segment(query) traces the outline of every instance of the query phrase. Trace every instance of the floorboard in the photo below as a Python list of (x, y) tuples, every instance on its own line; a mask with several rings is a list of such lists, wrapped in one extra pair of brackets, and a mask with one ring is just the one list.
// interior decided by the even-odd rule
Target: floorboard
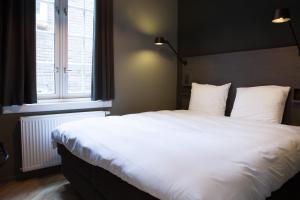
[(13, 181), (5, 183), (0, 185), (0, 199), (7, 200), (21, 200), (19, 199), (26, 200), (81, 200), (78, 194), (74, 190), (71, 186), (69, 182), (60, 174), (55, 174), (57, 175), (53, 175), (36, 178), (29, 179), (21, 181)]

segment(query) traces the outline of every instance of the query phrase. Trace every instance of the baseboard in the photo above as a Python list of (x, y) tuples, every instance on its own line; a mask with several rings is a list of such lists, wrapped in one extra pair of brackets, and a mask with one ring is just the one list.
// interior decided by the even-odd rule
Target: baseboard
[(20, 171), (15, 178), (17, 180), (22, 180), (30, 178), (38, 177), (48, 175), (57, 173), (61, 172), (61, 166), (59, 165), (60, 166), (56, 166), (42, 169), (36, 170), (30, 172), (26, 172), (26, 173)]
[(0, 184), (10, 181), (14, 180), (17, 178), (14, 176), (4, 176), (6, 177), (1, 177), (0, 180)]

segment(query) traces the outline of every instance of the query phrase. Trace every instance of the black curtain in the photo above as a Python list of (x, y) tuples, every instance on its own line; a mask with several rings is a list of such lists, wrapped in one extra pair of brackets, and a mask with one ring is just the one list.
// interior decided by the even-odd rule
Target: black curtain
[(0, 105), (3, 106), (28, 104), (37, 102), (36, 85), (36, 53), (35, 30), (35, 0), (1, 0), (0, 3), (0, 49)]
[(95, 23), (94, 34), (93, 62), (92, 85), (92, 100), (110, 100), (114, 98), (114, 74), (113, 35), (113, 0), (95, 0), (95, 18), (94, 25)]

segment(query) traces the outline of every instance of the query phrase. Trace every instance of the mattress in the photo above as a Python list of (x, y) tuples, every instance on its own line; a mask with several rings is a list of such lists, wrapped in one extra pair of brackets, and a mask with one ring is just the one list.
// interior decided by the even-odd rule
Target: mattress
[(251, 121), (246, 121), (224, 117), (202, 116), (195, 112), (187, 111), (161, 111), (159, 112), (151, 112), (121, 116), (114, 116), (103, 118), (92, 118), (64, 124), (53, 131), (52, 136), (54, 143), (59, 143), (63, 145), (75, 156), (93, 165), (103, 168), (139, 189), (146, 192), (159, 199), (173, 200), (220, 200), (238, 200), (264, 199), (274, 191), (280, 188), (285, 182), (296, 174), (300, 168), (300, 128), (298, 127), (276, 124), (268, 124)]

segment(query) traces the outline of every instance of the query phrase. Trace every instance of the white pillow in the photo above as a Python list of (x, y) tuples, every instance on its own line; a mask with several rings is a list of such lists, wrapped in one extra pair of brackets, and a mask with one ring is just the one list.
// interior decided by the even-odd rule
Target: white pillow
[(242, 88), (237, 88), (237, 93), (232, 112), (231, 117), (243, 119), (255, 120), (259, 121), (275, 123), (281, 123), (285, 107), (286, 100), (290, 89), (290, 87), (272, 86), (260, 86), (256, 87)]
[(228, 92), (231, 85), (231, 83), (226, 84), (221, 86), (210, 85), (206, 84), (202, 84), (192, 83), (191, 97), (189, 106), (189, 110), (199, 112), (199, 114), (208, 115), (223, 116), (225, 115), (226, 103), (228, 95)]

